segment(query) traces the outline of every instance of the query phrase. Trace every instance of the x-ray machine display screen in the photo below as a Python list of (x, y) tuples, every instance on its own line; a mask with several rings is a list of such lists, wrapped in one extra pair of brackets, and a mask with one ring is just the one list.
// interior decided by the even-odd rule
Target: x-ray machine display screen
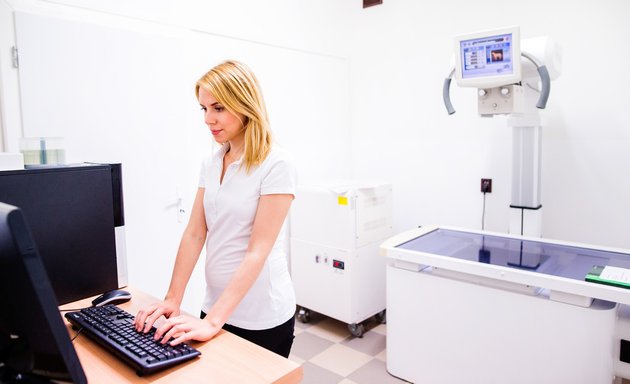
[(513, 60), (513, 37), (511, 33), (494, 36), (491, 36), (461, 41), (460, 48), (462, 74), (462, 78), (468, 78), (487, 77), (509, 75), (514, 73)]

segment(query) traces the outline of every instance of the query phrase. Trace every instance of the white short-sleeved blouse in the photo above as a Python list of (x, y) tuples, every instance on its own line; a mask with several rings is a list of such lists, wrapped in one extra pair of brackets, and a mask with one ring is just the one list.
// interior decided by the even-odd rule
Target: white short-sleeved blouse
[[(243, 166), (240, 170), (241, 160), (236, 161), (227, 167), (222, 184), (220, 180), (224, 155), (230, 145), (225, 144), (215, 154), (204, 161), (198, 186), (205, 189), (203, 205), (208, 232), (206, 244), (207, 257), (205, 265), (206, 293), (202, 309), (207, 313), (226, 287), (243, 259), (248, 246), (259, 199), (261, 195), (274, 194), (295, 194), (297, 179), (296, 171), (290, 158), (284, 151), (274, 147), (262, 164), (251, 169), (248, 174)], [(285, 222), (257, 280), (226, 322), (237, 327), (253, 330), (267, 329), (283, 324), (294, 315), (296, 304), (295, 295), (288, 269), (285, 245), (286, 222)]]

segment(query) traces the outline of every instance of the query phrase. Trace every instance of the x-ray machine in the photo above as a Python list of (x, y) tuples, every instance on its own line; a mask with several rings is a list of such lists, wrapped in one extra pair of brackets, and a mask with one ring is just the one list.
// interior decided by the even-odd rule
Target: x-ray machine
[(455, 64), (444, 81), (443, 94), (444, 103), (449, 114), (455, 113), (450, 98), (450, 86), (453, 75), (459, 87), (477, 87), (478, 109), (480, 116), (509, 115), (508, 124), (513, 131), (512, 188), (510, 210), (509, 233), (532, 236), (541, 236), (542, 205), (540, 196), (541, 184), (541, 153), (542, 131), (539, 110), (545, 108), (549, 95), (551, 81), (560, 75), (561, 59), (561, 50), (553, 41), (546, 37), (521, 40), (519, 27), (509, 27), (500, 29), (458, 36), (455, 40)]

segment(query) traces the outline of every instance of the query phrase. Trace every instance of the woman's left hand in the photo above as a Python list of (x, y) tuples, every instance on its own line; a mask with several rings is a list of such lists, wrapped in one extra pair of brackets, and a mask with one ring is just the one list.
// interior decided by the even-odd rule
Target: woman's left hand
[(206, 341), (211, 339), (220, 331), (221, 327), (212, 325), (209, 321), (191, 317), (190, 316), (180, 315), (168, 319), (156, 329), (154, 336), (155, 341), (160, 339), (163, 344), (167, 343), (172, 339), (169, 344), (173, 346), (190, 340), (202, 341)]

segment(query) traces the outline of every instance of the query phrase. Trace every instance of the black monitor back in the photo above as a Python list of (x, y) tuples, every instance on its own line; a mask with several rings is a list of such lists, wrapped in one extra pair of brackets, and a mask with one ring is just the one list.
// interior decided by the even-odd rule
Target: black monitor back
[(55, 296), (22, 212), (15, 207), (0, 203), (0, 382), (32, 383), (45, 383), (50, 379), (68, 381), (79, 383), (87, 383), (85, 376), (58, 309)]
[(122, 197), (120, 193), (120, 165), (108, 165), (82, 165), (38, 168), (0, 172), (0, 202), (20, 207), (30, 225), (33, 237), (38, 246), (41, 257), (58, 300), (62, 304), (118, 288), (118, 278), (115, 236), (115, 224), (122, 222)]

